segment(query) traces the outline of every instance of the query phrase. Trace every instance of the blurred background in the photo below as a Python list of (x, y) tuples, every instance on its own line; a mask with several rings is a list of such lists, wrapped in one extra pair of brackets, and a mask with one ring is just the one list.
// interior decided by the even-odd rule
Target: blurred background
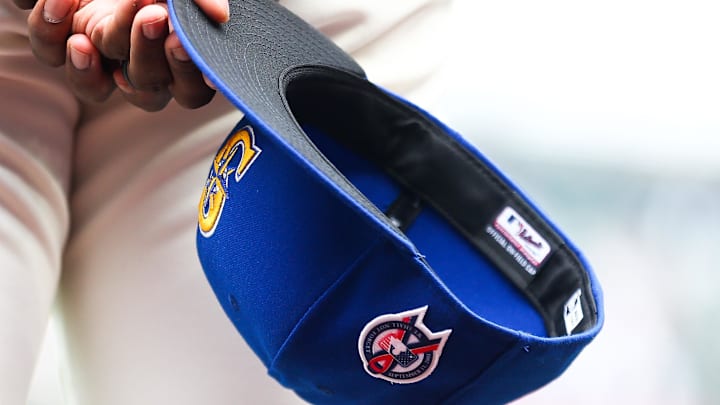
[[(431, 95), (421, 104), (467, 137), (524, 189), (584, 252), (595, 269), (605, 292), (606, 325), (603, 330), (562, 377), (543, 389), (517, 401), (521, 404), (631, 404), (720, 404), (720, 288), (720, 271), (715, 263), (720, 252), (720, 36), (720, 1), (516, 1), (455, 0), (452, 16), (453, 41), (444, 49), (427, 48), (427, 58), (444, 58), (443, 67), (433, 82)], [(29, 405), (56, 405), (61, 397), (53, 347), (49, 340), (37, 372)]]
[(716, 263), (720, 248), (720, 3), (714, 1), (490, 1), (456, 0), (453, 27), (462, 43), (456, 43), (442, 75), (444, 94), (435, 111), (509, 174), (583, 250), (597, 273), (605, 292), (606, 327), (560, 379), (517, 404), (609, 404), (720, 404), (720, 274)]

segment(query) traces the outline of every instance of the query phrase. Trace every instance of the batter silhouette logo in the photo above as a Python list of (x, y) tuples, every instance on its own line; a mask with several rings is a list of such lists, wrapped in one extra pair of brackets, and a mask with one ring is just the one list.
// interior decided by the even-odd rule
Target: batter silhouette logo
[(203, 189), (198, 208), (198, 223), (201, 234), (205, 237), (211, 237), (219, 222), (226, 201), (229, 197), (228, 190), (231, 181), (239, 182), (243, 176), (262, 151), (255, 143), (255, 139), (252, 127), (246, 125), (229, 136), (214, 158), (211, 169)]
[(358, 350), (366, 371), (370, 376), (394, 383), (406, 384), (418, 382), (428, 377), (435, 369), (440, 359), (445, 344), (452, 330), (448, 329), (438, 332), (433, 332), (422, 322), (428, 307), (424, 306), (416, 309), (395, 314), (389, 314), (378, 316), (367, 324), (361, 332), (358, 342)]

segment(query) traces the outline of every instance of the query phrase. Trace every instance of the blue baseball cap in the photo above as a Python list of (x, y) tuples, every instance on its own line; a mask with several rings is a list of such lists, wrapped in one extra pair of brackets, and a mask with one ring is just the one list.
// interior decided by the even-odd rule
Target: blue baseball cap
[(412, 403), (482, 404), (505, 403), (536, 389), (559, 376), (601, 329), (603, 319), (601, 287), (581, 253), (501, 171), (464, 139), (430, 114), (368, 81), (362, 69), (328, 39), (281, 6), (270, 0), (231, 0), (231, 21), (220, 25), (210, 22), (191, 0), (169, 0), (173, 26), (193, 60), (227, 98), (246, 114), (220, 147), (210, 169), (199, 204), (197, 248), (205, 274), (228, 317), (277, 381), (311, 403), (329, 404)]

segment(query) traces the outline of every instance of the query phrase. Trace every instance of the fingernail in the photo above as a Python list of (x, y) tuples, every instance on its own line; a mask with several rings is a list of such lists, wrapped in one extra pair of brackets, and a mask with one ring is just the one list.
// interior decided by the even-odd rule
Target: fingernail
[(217, 4), (221, 7), (224, 13), (223, 12), (223, 17), (221, 21), (219, 22), (223, 23), (227, 22), (229, 19), (229, 13), (230, 15), (229, 6), (229, 1), (227, 0), (216, 0)]
[(142, 24), (142, 30), (143, 34), (147, 39), (151, 40), (155, 40), (160, 38), (164, 32), (165, 20), (161, 19), (153, 22)]
[(45, 21), (49, 23), (56, 24), (61, 23), (67, 16), (70, 10), (72, 2), (65, 0), (47, 0), (44, 5), (43, 12), (43, 17)]
[(206, 85), (212, 89), (215, 90), (217, 90), (217, 88), (213, 82), (204, 74), (202, 75), (203, 79)]
[(125, 93), (132, 94), (135, 92), (134, 88), (127, 82), (123, 74), (119, 68), (113, 74), (114, 81), (118, 88)]
[(190, 57), (186, 51), (181, 47), (177, 47), (179, 48), (173, 48), (171, 49), (171, 53), (174, 59), (181, 62), (186, 62), (190, 61)]
[(90, 55), (79, 51), (71, 46), (70, 49), (70, 56), (71, 62), (75, 68), (75, 69), (80, 70), (85, 70), (89, 68), (90, 64)]

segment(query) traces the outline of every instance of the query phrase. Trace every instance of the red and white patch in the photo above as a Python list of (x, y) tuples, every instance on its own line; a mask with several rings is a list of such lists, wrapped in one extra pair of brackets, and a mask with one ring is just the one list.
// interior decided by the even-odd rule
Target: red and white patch
[(424, 306), (416, 309), (395, 314), (388, 314), (379, 316), (370, 321), (363, 329), (358, 340), (358, 350), (366, 371), (370, 376), (394, 383), (406, 384), (418, 382), (428, 377), (435, 369), (439, 361), (445, 344), (452, 330), (449, 329), (434, 333), (422, 322), (428, 307)]

